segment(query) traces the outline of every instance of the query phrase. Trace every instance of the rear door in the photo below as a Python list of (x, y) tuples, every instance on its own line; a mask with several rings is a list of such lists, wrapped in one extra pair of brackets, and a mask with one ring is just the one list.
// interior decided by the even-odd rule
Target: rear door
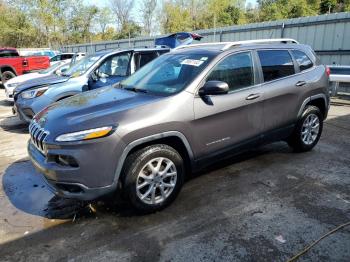
[(257, 52), (261, 67), (261, 76), (263, 80), (262, 91), (264, 94), (264, 130), (265, 132), (274, 130), (288, 125), (294, 123), (300, 106), (299, 102), (301, 95), (299, 89), (308, 86), (302, 75), (296, 73), (298, 72), (298, 68), (294, 63), (293, 59), (289, 50), (273, 50), (258, 50)]
[(141, 52), (135, 52), (134, 56), (135, 68), (134, 70), (136, 71), (138, 70), (145, 65), (151, 61), (158, 57), (158, 52), (156, 51), (145, 51)]
[(262, 93), (260, 86), (257, 86), (253, 54), (250, 50), (230, 55), (222, 59), (213, 69), (206, 78), (204, 82), (212, 80), (222, 81), (228, 83), (230, 90), (228, 94), (207, 96), (208, 97), (195, 97), (194, 104), (195, 119), (193, 123), (193, 131), (196, 135), (195, 138), (198, 149), (199, 158), (208, 155), (216, 154), (217, 152), (229, 150), (235, 145), (257, 137), (261, 131), (263, 126)]

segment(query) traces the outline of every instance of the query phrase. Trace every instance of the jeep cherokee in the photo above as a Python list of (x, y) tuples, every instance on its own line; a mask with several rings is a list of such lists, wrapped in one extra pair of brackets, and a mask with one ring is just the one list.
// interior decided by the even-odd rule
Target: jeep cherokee
[(328, 86), (329, 82), (327, 68), (321, 64), (310, 47), (289, 39), (277, 39), (193, 45), (179, 48), (152, 61), (115, 87), (106, 87), (84, 93), (53, 104), (35, 116), (29, 127), (31, 136), (28, 146), (28, 152), (33, 163), (39, 169), (54, 192), (64, 197), (85, 200), (92, 200), (116, 190), (122, 190), (123, 194), (136, 209), (148, 212), (159, 210), (171, 203), (179, 193), (186, 175), (211, 163), (265, 143), (284, 140), (296, 151), (309, 151), (316, 145), (322, 133), (323, 122), (327, 115), (329, 104)]

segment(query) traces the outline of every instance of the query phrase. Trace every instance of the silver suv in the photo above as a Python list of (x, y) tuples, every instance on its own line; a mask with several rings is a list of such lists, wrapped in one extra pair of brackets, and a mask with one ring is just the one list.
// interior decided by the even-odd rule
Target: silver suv
[(147, 212), (152, 212), (163, 208), (173, 201), (179, 192), (185, 177), (211, 163), (265, 143), (284, 140), (296, 151), (309, 151), (316, 145), (321, 135), (323, 122), (327, 115), (329, 104), (328, 88), (329, 80), (327, 68), (321, 64), (310, 47), (289, 39), (277, 39), (224, 43), (202, 44), (183, 47), (161, 56), (149, 63), (115, 87), (108, 87), (86, 92), (53, 104), (36, 115), (30, 125), (31, 138), (28, 144), (28, 152), (33, 163), (40, 170), (55, 193), (68, 198), (91, 200), (119, 189), (135, 208)]

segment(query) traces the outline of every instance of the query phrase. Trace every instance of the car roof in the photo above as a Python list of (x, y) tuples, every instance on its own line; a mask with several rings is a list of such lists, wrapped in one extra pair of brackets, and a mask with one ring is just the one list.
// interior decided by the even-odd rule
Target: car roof
[(215, 56), (220, 54), (223, 53), (231, 53), (236, 51), (240, 51), (256, 49), (300, 49), (304, 50), (309, 47), (307, 45), (299, 44), (245, 44), (247, 45), (234, 46), (224, 50), (221, 49), (223, 45), (215, 46), (216, 47), (210, 46), (200, 46), (175, 50), (171, 53), (187, 53), (196, 54), (194, 53), (203, 54), (211, 54)]
[(235, 50), (239, 49), (250, 48), (261, 48), (263, 45), (264, 49), (267, 46), (272, 48), (291, 47), (291, 46), (295, 47), (300, 45), (296, 40), (288, 38), (279, 38), (277, 39), (265, 39), (247, 40), (231, 42), (215, 42), (207, 43), (195, 44), (184, 46), (177, 47), (175, 50), (182, 50), (189, 49), (193, 50), (198, 48), (201, 49), (208, 49), (222, 51), (230, 50), (235, 49)]
[(16, 48), (8, 47), (2, 47), (1, 46), (0, 51), (17, 51), (17, 49)]
[(97, 56), (102, 56), (111, 54), (115, 54), (123, 52), (134, 51), (138, 52), (139, 51), (159, 51), (166, 50), (170, 51), (170, 48), (160, 47), (150, 47), (152, 48), (144, 47), (137, 47), (133, 48), (121, 49), (109, 50), (105, 50), (99, 51), (90, 55)]

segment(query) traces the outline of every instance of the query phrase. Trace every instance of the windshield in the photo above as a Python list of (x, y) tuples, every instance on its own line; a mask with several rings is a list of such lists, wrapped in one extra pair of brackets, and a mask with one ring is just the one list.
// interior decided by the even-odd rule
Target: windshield
[(40, 71), (39, 73), (42, 74), (48, 74), (53, 72), (57, 69), (62, 65), (62, 63), (58, 63), (56, 64), (55, 64), (46, 69)]
[(181, 53), (179, 54), (169, 54), (163, 55), (149, 63), (127, 79), (121, 82), (121, 87), (135, 91), (141, 91), (147, 93), (153, 93), (163, 95), (170, 95), (182, 91), (208, 64), (212, 60), (213, 56), (212, 54), (185, 54)]
[(93, 64), (101, 58), (101, 55), (90, 55), (92, 56), (88, 56), (82, 59), (75, 64), (61, 75), (66, 76), (77, 77), (83, 75)]

